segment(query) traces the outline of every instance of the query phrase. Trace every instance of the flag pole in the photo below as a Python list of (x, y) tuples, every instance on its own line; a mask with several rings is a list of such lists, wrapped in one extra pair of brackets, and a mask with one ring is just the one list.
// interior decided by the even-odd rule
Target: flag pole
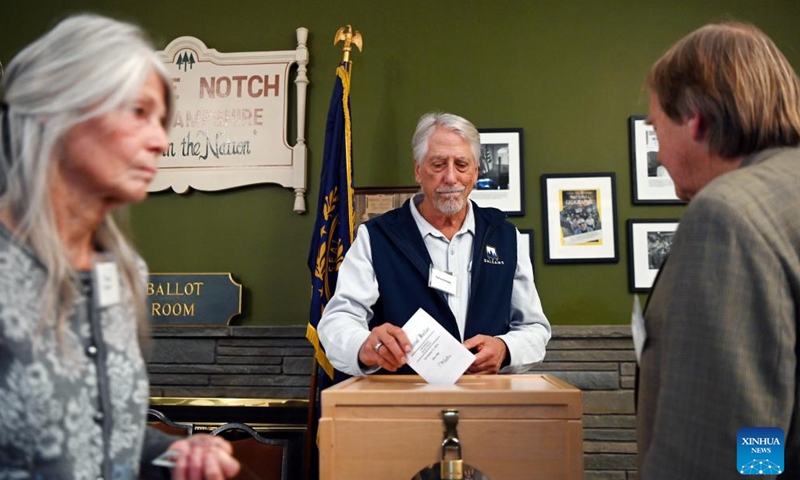
[[(316, 445), (318, 420), (317, 411), (317, 405), (319, 397), (319, 376), (321, 367), (315, 351), (312, 362), (308, 404), (307, 423), (304, 450), (304, 457), (303, 480), (317, 480), (319, 475), (319, 465)], [(363, 40), (360, 33), (352, 29), (351, 24), (338, 29), (334, 37), (334, 46), (342, 40), (343, 44), (343, 58), (340, 66), (346, 73), (348, 87), (349, 92), (349, 76), (352, 64), (350, 57), (353, 45), (361, 52), (363, 47)], [(351, 244), (354, 236), (352, 215), (348, 214), (349, 232), (348, 246)], [(349, 205), (352, 209), (352, 185), (348, 185), (347, 197)], [(349, 165), (350, 145), (350, 139), (346, 138), (347, 161)], [(348, 171), (348, 176), (352, 180), (352, 172)], [(317, 343), (316, 347), (321, 348), (316, 338)], [(349, 111), (345, 115), (349, 118)]]

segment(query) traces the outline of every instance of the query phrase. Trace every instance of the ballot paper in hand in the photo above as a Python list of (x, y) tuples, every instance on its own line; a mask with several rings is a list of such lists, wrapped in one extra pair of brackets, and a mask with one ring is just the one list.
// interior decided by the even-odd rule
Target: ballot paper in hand
[(474, 361), (475, 357), (467, 348), (451, 335), (432, 317), (421, 308), (404, 324), (403, 329), (412, 344), (412, 350), (407, 355), (408, 363), (423, 379), (432, 384), (454, 384)]

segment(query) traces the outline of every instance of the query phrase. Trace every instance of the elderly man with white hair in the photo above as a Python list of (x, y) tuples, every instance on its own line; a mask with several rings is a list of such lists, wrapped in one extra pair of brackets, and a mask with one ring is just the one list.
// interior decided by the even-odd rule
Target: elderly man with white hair
[[(328, 358), (336, 369), (348, 375), (361, 376), (377, 372), (414, 373), (406, 363), (411, 344), (401, 327), (419, 308), (423, 308), (453, 336), (477, 355), (467, 373), (476, 374), (523, 371), (543, 359), (551, 331), (534, 283), (530, 254), (521, 244), (518, 231), (498, 209), (480, 207), (467, 199), (477, 180), (480, 140), (478, 130), (467, 119), (448, 113), (427, 113), (420, 118), (412, 142), (415, 178), (423, 190), (403, 205), (360, 226), (356, 239), (340, 268), (336, 292), (328, 304), (317, 329)], [(428, 281), (432, 275), (449, 278), (449, 288)]]

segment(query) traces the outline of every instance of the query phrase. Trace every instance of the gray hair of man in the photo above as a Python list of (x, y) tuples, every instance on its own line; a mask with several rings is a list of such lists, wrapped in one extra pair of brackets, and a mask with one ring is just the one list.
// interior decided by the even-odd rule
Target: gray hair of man
[[(169, 79), (164, 65), (139, 27), (93, 14), (82, 14), (65, 19), (44, 35), (19, 52), (6, 67), (2, 82), (3, 98), (0, 116), (0, 208), (9, 213), (14, 222), (13, 232), (18, 241), (30, 247), (46, 268), (42, 320), (55, 317), (60, 333), (77, 293), (77, 273), (71, 264), (59, 235), (50, 195), (50, 178), (60, 159), (63, 139), (74, 126), (130, 104), (150, 74), (154, 72), (162, 79), (166, 93), (167, 119), (171, 118), (174, 107)], [(132, 294), (141, 333), (145, 331), (144, 292), (143, 264), (111, 216), (107, 216), (94, 235), (94, 244), (115, 257), (125, 285)]]
[(473, 124), (464, 118), (454, 114), (439, 112), (430, 112), (423, 115), (418, 121), (415, 132), (412, 138), (412, 150), (414, 158), (417, 164), (421, 166), (428, 149), (428, 143), (431, 136), (439, 127), (453, 131), (463, 138), (469, 143), (473, 156), (473, 161), (477, 164), (480, 154), (480, 139), (479, 132)]

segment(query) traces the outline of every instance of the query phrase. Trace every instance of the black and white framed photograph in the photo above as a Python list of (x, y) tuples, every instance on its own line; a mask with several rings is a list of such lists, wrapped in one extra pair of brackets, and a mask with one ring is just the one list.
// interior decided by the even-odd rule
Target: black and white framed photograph
[(478, 163), (479, 170), (478, 179), (469, 198), (473, 200), (480, 206), (497, 208), (511, 216), (519, 216), (524, 215), (523, 168), (523, 157), (522, 128), (507, 128), (505, 129), (479, 129), (481, 145)]
[(549, 263), (615, 263), (619, 261), (618, 249), (615, 180), (615, 173), (560, 174), (544, 174), (541, 178), (544, 229), (545, 261)]
[(678, 198), (675, 192), (675, 186), (673, 181), (666, 169), (658, 160), (659, 143), (653, 125), (646, 124), (646, 116), (630, 116), (629, 121), (630, 151), (633, 204), (682, 204), (686, 203)]
[(672, 219), (631, 219), (627, 220), (628, 238), (629, 274), (629, 283), (630, 291), (634, 293), (642, 293), (649, 292), (658, 273), (671, 248), (674, 235), (678, 227), (678, 220)]
[(531, 265), (535, 273), (534, 250), (534, 233), (533, 229), (525, 229), (519, 228), (520, 236), (520, 241), (522, 244), (522, 248), (528, 251), (530, 256)]

